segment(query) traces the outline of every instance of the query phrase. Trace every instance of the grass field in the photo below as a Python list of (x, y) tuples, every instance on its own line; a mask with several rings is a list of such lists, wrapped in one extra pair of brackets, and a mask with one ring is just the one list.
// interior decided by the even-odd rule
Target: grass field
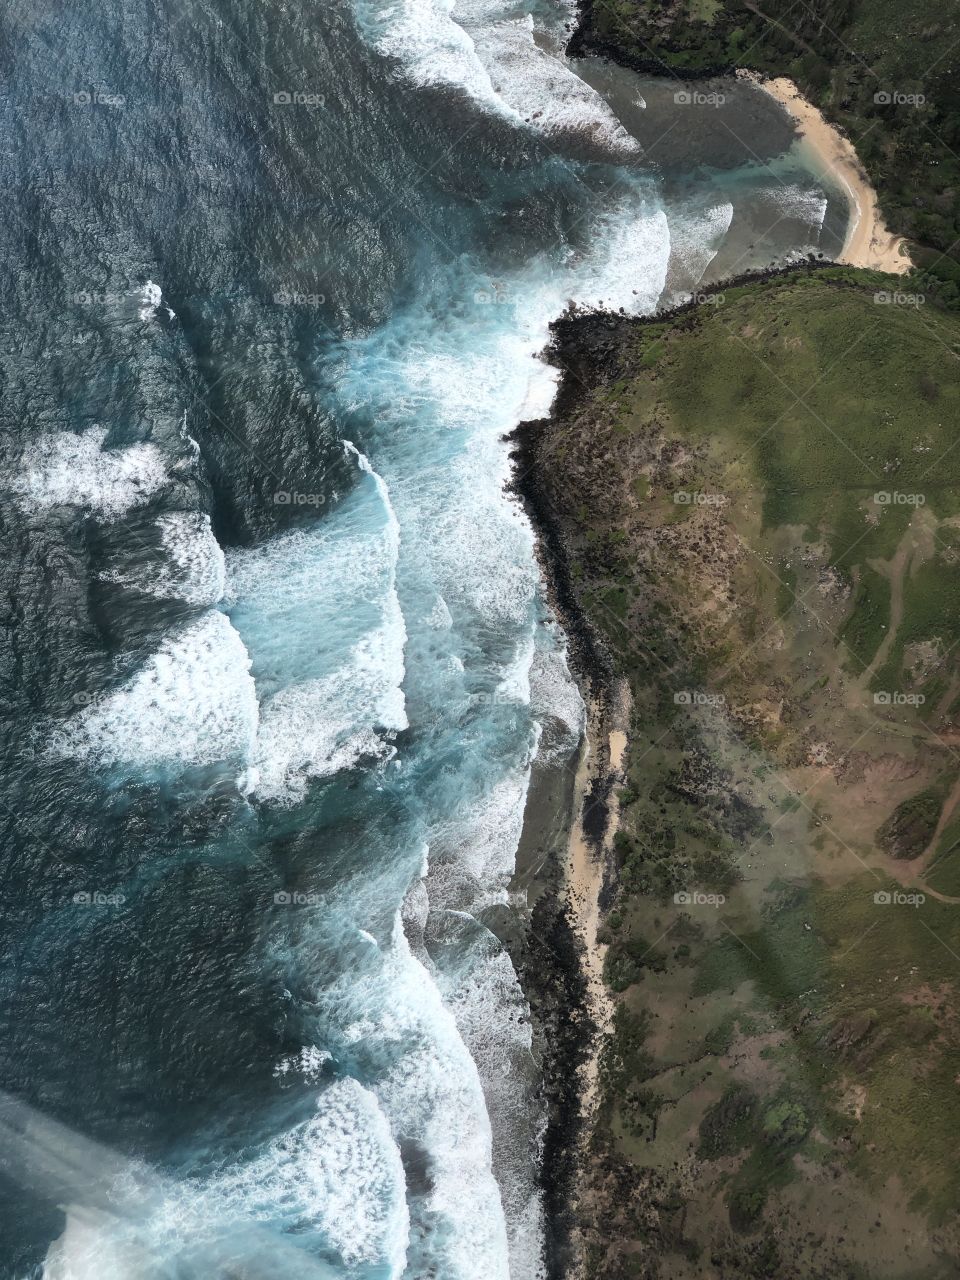
[[(633, 721), (620, 798), (619, 895), (607, 922), (606, 976), (620, 1009), (603, 1063), (604, 1109), (598, 1140), (657, 1188), (654, 1238), (678, 1280), (696, 1276), (705, 1251), (723, 1240), (724, 1275), (947, 1277), (960, 1269), (960, 1169), (952, 1155), (960, 1139), (960, 536), (960, 318), (932, 306), (902, 307), (874, 301), (887, 280), (837, 269), (729, 290), (722, 303), (652, 324), (623, 322), (613, 363), (557, 431), (548, 466), (555, 504), (563, 513), (578, 594), (632, 686)], [(629, 1248), (595, 1242), (596, 1275), (629, 1275)]]

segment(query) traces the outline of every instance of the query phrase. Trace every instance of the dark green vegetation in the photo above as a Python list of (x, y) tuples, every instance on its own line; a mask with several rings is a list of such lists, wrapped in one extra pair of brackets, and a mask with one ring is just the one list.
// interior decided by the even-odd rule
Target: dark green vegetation
[(587, 4), (573, 47), (576, 52), (596, 51), (653, 73), (686, 76), (749, 68), (768, 75), (788, 75), (825, 114), (848, 133), (877, 188), (883, 210), (893, 228), (927, 250), (916, 255), (922, 268), (937, 277), (944, 298), (960, 299), (960, 13), (959, 0), (725, 0), (594, 0)]
[(637, 1276), (636, 1256), (658, 1256), (671, 1280), (707, 1274), (944, 1279), (960, 1270), (960, 1167), (960, 901), (960, 647), (960, 320), (947, 310), (876, 303), (888, 279), (832, 268), (726, 290), (723, 303), (651, 322), (575, 317), (558, 326), (559, 357), (588, 387), (547, 430), (540, 478), (562, 528), (573, 593), (632, 692), (632, 715), (614, 851), (620, 875), (615, 906), (605, 919), (606, 977), (618, 1010), (601, 1066), (602, 1115), (594, 1141), (603, 1179), (590, 1256), (596, 1277)]

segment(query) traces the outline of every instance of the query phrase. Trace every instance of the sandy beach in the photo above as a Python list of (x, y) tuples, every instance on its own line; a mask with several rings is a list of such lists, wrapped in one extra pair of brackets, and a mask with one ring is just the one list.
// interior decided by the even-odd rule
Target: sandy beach
[[(622, 781), (622, 768), (628, 738), (621, 727), (607, 730), (606, 774), (611, 783), (607, 799), (607, 820), (599, 853), (587, 838), (583, 823), (583, 801), (592, 780), (603, 766), (603, 759), (595, 757), (595, 745), (604, 720), (595, 704), (589, 708), (587, 732), (576, 779), (574, 818), (571, 825), (565, 881), (573, 926), (584, 945), (583, 963), (589, 993), (590, 1013), (597, 1028), (596, 1042), (585, 1065), (582, 1086), (582, 1116), (589, 1122), (596, 1107), (599, 1053), (605, 1036), (611, 1029), (614, 1005), (602, 975), (607, 948), (598, 938), (602, 920), (601, 898), (608, 862), (613, 852), (613, 842), (618, 828), (619, 808), (616, 788)], [(617, 725), (627, 723), (626, 707), (621, 707), (615, 718)]]
[(831, 181), (845, 192), (850, 203), (851, 215), (845, 242), (838, 261), (852, 266), (899, 274), (906, 273), (912, 266), (903, 238), (892, 234), (885, 225), (877, 203), (876, 194), (850, 140), (826, 120), (818, 109), (804, 98), (794, 82), (786, 78), (763, 80), (749, 73), (739, 73), (778, 101), (796, 121), (800, 129), (801, 141), (824, 178)]

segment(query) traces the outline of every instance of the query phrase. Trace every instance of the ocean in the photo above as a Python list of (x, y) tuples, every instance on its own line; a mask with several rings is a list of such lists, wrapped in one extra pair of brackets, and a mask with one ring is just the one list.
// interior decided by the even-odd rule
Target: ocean
[(531, 526), (510, 490), (509, 431), (549, 411), (558, 373), (541, 359), (551, 323), (570, 303), (640, 314), (687, 298), (717, 279), (799, 253), (836, 253), (847, 217), (843, 197), (805, 170), (780, 110), (748, 84), (682, 86), (563, 56), (575, 9), (553, 0), (330, 0), (328, 4), (109, 0), (96, 7), (12, 1), (4, 15), (2, 425), (3, 720), (0, 1035), (0, 1277), (72, 1280), (234, 1276), (529, 1280), (542, 1275), (547, 1232), (538, 1185), (545, 1112), (528, 1005), (497, 922), (526, 908), (512, 880), (532, 767), (569, 768), (581, 736), (584, 709), (540, 581)]

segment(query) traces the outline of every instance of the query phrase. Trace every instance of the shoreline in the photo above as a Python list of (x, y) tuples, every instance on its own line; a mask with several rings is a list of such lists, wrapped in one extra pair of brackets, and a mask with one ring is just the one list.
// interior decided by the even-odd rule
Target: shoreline
[[(562, 834), (558, 841), (541, 814), (547, 776), (532, 779), (520, 847), (545, 840), (552, 847), (534, 863), (529, 848), (519, 854), (514, 882), (534, 891), (520, 980), (528, 1000), (542, 1062), (547, 1119), (540, 1183), (544, 1206), (547, 1280), (579, 1280), (586, 1275), (583, 1204), (591, 1186), (587, 1168), (598, 1098), (600, 1060), (605, 1037), (611, 1029), (615, 1005), (603, 977), (606, 948), (599, 935), (616, 879), (613, 845), (620, 815), (616, 793), (626, 752), (630, 700), (626, 683), (614, 677), (612, 662), (602, 638), (577, 601), (562, 525), (539, 483), (540, 450), (545, 434), (581, 394), (568, 369), (561, 378), (550, 414), (543, 420), (520, 423), (509, 436), (514, 472), (511, 485), (529, 516), (546, 597), (567, 638), (569, 668), (584, 701), (585, 721), (579, 748), (562, 770), (568, 780)], [(556, 362), (561, 342), (557, 320), (546, 358)], [(602, 330), (623, 318), (596, 313)]]
[[(697, 1280), (698, 1249), (722, 1244), (730, 1275), (751, 1276), (753, 1225), (762, 1223), (781, 1274), (798, 1279), (857, 1257), (873, 1260), (881, 1247), (901, 1265), (913, 1261), (888, 1233), (863, 1222), (864, 1189), (852, 1159), (859, 1133), (873, 1135), (864, 1112), (831, 1137), (832, 1176), (824, 1178), (801, 1143), (820, 1143), (822, 1101), (801, 1091), (805, 1136), (791, 1141), (790, 1184), (769, 1181), (756, 1164), (768, 1149), (762, 1129), (751, 1130), (754, 1152), (732, 1173), (731, 1152), (700, 1150), (697, 1136), (721, 1115), (728, 1077), (768, 1105), (779, 1105), (778, 1065), (791, 1073), (843, 1038), (874, 992), (853, 961), (833, 993), (857, 985), (853, 1013), (811, 1007), (807, 947), (822, 936), (804, 857), (837, 871), (802, 811), (796, 819), (768, 783), (771, 761), (803, 778), (808, 756), (773, 757), (763, 743), (743, 745), (740, 737), (678, 735), (650, 777), (659, 784), (643, 797), (646, 772), (635, 745), (623, 821), (626, 896), (604, 926), (621, 852), (615, 849), (624, 741), (632, 712), (621, 705), (615, 674), (599, 675), (588, 654), (605, 646), (591, 626), (591, 602), (626, 560), (642, 563), (643, 531), (622, 553), (601, 534), (625, 518), (609, 476), (621, 380), (637, 370), (666, 314), (632, 317), (570, 311), (554, 323), (550, 358), (564, 370), (551, 417), (517, 428), (514, 476), (533, 525), (551, 606), (577, 641), (577, 660), (570, 665), (587, 697), (589, 738), (577, 758), (576, 798), (566, 858), (566, 921), (583, 974), (582, 996), (595, 1028), (581, 1040), (583, 1056), (564, 1077), (573, 1157), (564, 1223), (570, 1250), (564, 1280), (614, 1273), (607, 1265), (646, 1250), (664, 1260), (675, 1280)], [(786, 289), (801, 315), (871, 314), (876, 280), (845, 267), (814, 265), (747, 277), (728, 305), (780, 318), (779, 290)], [(692, 841), (684, 880), (658, 879), (658, 864), (667, 869), (675, 845), (651, 839), (650, 884), (630, 880), (637, 841), (671, 824), (674, 808), (657, 828), (644, 826), (644, 815), (660, 810), (671, 779), (693, 824), (674, 826)], [(762, 927), (784, 944), (785, 996), (754, 992), (757, 955), (730, 968), (724, 941)], [(635, 741), (660, 740), (657, 691), (648, 691), (647, 663), (624, 665), (636, 700)], [(721, 893), (729, 926), (669, 906), (679, 883)], [(874, 1194), (890, 1221), (904, 1224), (904, 1239), (923, 1252), (923, 1219), (890, 1184)], [(834, 908), (845, 932), (837, 960), (853, 954), (862, 931), (859, 898), (838, 885)], [(627, 940), (661, 940), (676, 924), (677, 932), (654, 968), (619, 969)], [(716, 313), (700, 302), (701, 322), (688, 305), (673, 309), (677, 342), (694, 343)], [(704, 566), (727, 545), (694, 520), (685, 544)], [(712, 955), (724, 959), (723, 982), (698, 992), (695, 977)], [(823, 1239), (807, 1240), (804, 1213), (808, 1199), (824, 1222)], [(762, 852), (748, 874), (724, 876), (755, 843)], [(657, 598), (628, 624), (636, 637), (657, 617)], [(817, 708), (833, 708), (833, 693), (817, 682), (805, 694)], [(852, 776), (842, 781), (853, 789), (852, 822), (871, 783)], [(803, 571), (811, 591), (830, 552), (824, 547)], [(830, 320), (811, 330), (829, 361), (833, 333)], [(625, 467), (659, 456), (655, 440), (622, 460)], [(688, 583), (691, 600), (710, 596), (710, 576)], [(878, 1038), (879, 1071), (894, 1070), (896, 1061)], [(759, 915), (762, 894), (776, 894), (777, 914)], [(828, 1061), (841, 1088), (845, 1056), (837, 1051)], [(919, 924), (909, 943), (919, 958), (926, 943)], [(664, 495), (678, 483), (668, 472), (656, 478)], [(605, 1039), (610, 1010), (617, 1010), (613, 1043)], [(675, 526), (667, 509), (649, 527)], [(727, 689), (737, 710), (755, 705)], [(803, 669), (804, 654), (791, 655), (791, 673)], [(663, 561), (682, 548), (671, 542), (659, 552)], [(691, 762), (688, 775), (676, 774), (676, 758)], [(787, 898), (778, 877), (784, 870), (791, 876)], [(593, 502), (597, 520), (576, 515)], [(765, 832), (771, 832), (775, 853), (765, 854)], [(664, 725), (678, 715), (666, 701)], [(604, 959), (615, 987), (603, 983)], [(721, 349), (726, 330), (714, 321)], [(850, 740), (863, 737), (857, 720)], [(721, 796), (711, 810), (705, 796)]]
[(914, 266), (908, 254), (904, 237), (892, 233), (887, 227), (878, 206), (877, 195), (851, 141), (824, 117), (821, 111), (802, 94), (796, 84), (787, 77), (765, 78), (756, 73), (738, 69), (736, 77), (753, 84), (783, 107), (797, 124), (801, 144), (821, 168), (821, 178), (826, 178), (846, 193), (850, 208), (850, 219), (842, 251), (836, 260), (840, 264), (894, 274), (905, 274)]
[[(613, 708), (605, 714), (597, 703), (588, 706), (586, 727), (575, 785), (575, 809), (568, 839), (564, 883), (572, 924), (583, 946), (583, 963), (589, 1014), (595, 1028), (591, 1050), (582, 1070), (581, 1118), (586, 1130), (598, 1107), (599, 1062), (604, 1040), (611, 1030), (615, 1006), (603, 977), (607, 946), (601, 936), (606, 903), (616, 876), (613, 844), (619, 827), (619, 803), (615, 786), (623, 782), (623, 765), (628, 740), (629, 692), (624, 683), (617, 689)], [(590, 832), (591, 804), (603, 804), (602, 831)], [(598, 800), (590, 800), (593, 791), (598, 792)]]

